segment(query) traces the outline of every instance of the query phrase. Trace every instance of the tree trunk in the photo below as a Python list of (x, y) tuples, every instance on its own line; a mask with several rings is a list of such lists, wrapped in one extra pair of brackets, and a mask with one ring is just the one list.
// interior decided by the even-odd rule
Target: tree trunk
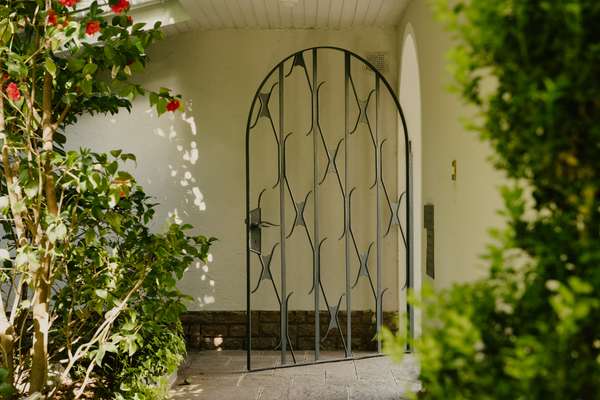
[[(3, 361), (2, 367), (6, 369), (8, 373), (8, 383), (14, 384), (14, 361), (15, 331), (14, 326), (8, 318), (4, 302), (0, 293), (0, 352), (2, 353)], [(12, 207), (16, 233), (18, 240), (18, 244), (22, 245), (23, 229), (23, 222), (19, 213), (15, 212), (14, 205), (17, 199), (13, 190), (13, 182), (8, 157), (8, 150), (5, 144), (2, 150), (2, 162), (8, 187), (9, 203)], [(0, 96), (0, 133), (5, 136), (4, 98)]]
[[(40, 262), (40, 266), (35, 275), (34, 284), (33, 319), (34, 324), (30, 389), (30, 393), (41, 392), (46, 384), (48, 371), (48, 348), (50, 286), (52, 259), (50, 252), (53, 246), (44, 239), (43, 243), (47, 244), (45, 253)], [(55, 189), (55, 185), (51, 162), (51, 158), (53, 150), (53, 138), (54, 130), (52, 122), (52, 77), (47, 72), (44, 77), (43, 98), (43, 114), (42, 118), (44, 162), (44, 186), (46, 205), (49, 214), (56, 216), (58, 212)]]

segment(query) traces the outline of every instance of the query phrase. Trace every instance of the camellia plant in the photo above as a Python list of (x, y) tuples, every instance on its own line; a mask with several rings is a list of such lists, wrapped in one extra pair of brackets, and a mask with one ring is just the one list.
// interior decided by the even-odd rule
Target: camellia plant
[[(593, 0), (552, 1), (486, 0), (453, 1), (437, 0), (436, 6), (441, 18), (456, 35), (456, 46), (450, 54), (458, 91), (466, 102), (479, 110), (478, 124), (472, 125), (495, 150), (494, 162), (512, 182), (503, 191), (507, 228), (493, 232), (496, 245), (490, 246), (487, 257), (490, 264), (489, 276), (483, 280), (424, 295), (420, 305), (424, 310), (423, 336), (413, 342), (421, 367), (420, 378), (424, 388), (419, 397), (427, 399), (527, 400), (558, 399), (600, 399), (600, 145), (600, 2)], [(398, 357), (404, 352), (406, 340), (386, 333), (387, 350)]]
[[(3, 235), (0, 247), (1, 262), (0, 331), (0, 391), (5, 398), (29, 395), (47, 398), (149, 398), (160, 377), (174, 370), (184, 350), (179, 319), (186, 298), (174, 286), (191, 262), (205, 259), (212, 239), (185, 233), (191, 227), (171, 224), (162, 235), (150, 232), (147, 226), (154, 214), (154, 205), (131, 175), (121, 169), (122, 162), (135, 161), (135, 156), (117, 151), (106, 154), (64, 151), (65, 127), (75, 124), (81, 115), (129, 110), (134, 97), (146, 94), (159, 114), (184, 109), (180, 97), (163, 88), (150, 92), (132, 80), (134, 75), (143, 71), (148, 58), (146, 49), (162, 36), (158, 22), (152, 29), (136, 23), (128, 14), (129, 0), (111, 0), (80, 7), (79, 0), (5, 0), (0, 7), (0, 136), (1, 152), (0, 207)], [(156, 338), (162, 338), (164, 349), (157, 349)]]

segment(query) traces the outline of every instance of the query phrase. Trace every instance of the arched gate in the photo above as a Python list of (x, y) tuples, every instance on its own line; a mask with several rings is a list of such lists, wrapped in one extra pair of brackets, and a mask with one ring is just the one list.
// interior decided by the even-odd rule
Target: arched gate
[[(315, 47), (294, 53), (276, 65), (260, 84), (251, 105), (246, 131), (247, 353), (248, 370), (272, 367), (260, 363), (260, 350), (277, 348), (281, 353), (281, 366), (340, 360), (381, 354), (381, 340), (378, 335), (384, 324), (384, 303), (392, 309), (406, 308), (405, 326), (413, 333), (413, 311), (405, 297), (406, 290), (412, 287), (411, 180), (410, 143), (405, 120), (398, 98), (381, 72), (365, 59), (347, 50), (334, 47)], [(358, 332), (363, 336), (374, 337), (373, 347), (360, 341)], [(373, 331), (369, 330), (368, 315), (373, 315)]]

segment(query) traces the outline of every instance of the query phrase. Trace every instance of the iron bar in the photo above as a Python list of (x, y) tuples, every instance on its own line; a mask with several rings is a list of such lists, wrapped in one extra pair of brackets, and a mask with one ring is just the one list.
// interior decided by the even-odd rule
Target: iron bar
[(286, 365), (287, 359), (287, 300), (286, 273), (286, 254), (285, 247), (286, 242), (285, 221), (285, 153), (284, 143), (285, 141), (284, 124), (284, 65), (283, 63), (279, 65), (278, 87), (279, 91), (279, 172), (280, 222), (280, 251), (281, 259), (280, 263), (281, 273), (281, 295), (282, 303), (280, 307), (280, 329), (281, 351), (281, 363)]
[[(295, 364), (277, 365), (276, 366), (253, 369), (250, 373), (275, 370), (278, 369), (284, 369), (303, 366), (319, 364), (329, 364), (343, 362), (347, 362), (352, 361), (345, 358), (334, 358), (332, 359), (322, 359), (318, 361), (308, 362)], [(385, 354), (369, 354), (365, 355), (353, 357), (353, 360), (364, 360), (368, 359), (385, 357)]]
[[(406, 278), (407, 296), (414, 286), (413, 281), (413, 240), (412, 227), (413, 223), (412, 219), (413, 217), (410, 211), (412, 208), (413, 195), (411, 190), (412, 184), (412, 145), (411, 141), (408, 141), (407, 146), (407, 180), (406, 217), (407, 225), (406, 238), (407, 264), (406, 268), (407, 274)], [(407, 323), (408, 341), (409, 345), (408, 350), (411, 350), (410, 344), (413, 337), (414, 339), (414, 310), (407, 298), (406, 304), (407, 310)]]
[(246, 367), (249, 372), (251, 369), (251, 327), (252, 323), (251, 318), (251, 278), (250, 271), (251, 255), (250, 232), (250, 153), (249, 149), (250, 141), (250, 133), (252, 122), (252, 115), (256, 103), (257, 95), (255, 95), (247, 121), (245, 143), (245, 169), (246, 191), (245, 201), (246, 215), (245, 225), (246, 233), (246, 312), (246, 330), (245, 334), (246, 354)]
[(375, 147), (376, 183), (376, 294), (376, 321), (377, 343), (378, 352), (382, 351), (381, 335), (382, 321), (382, 282), (381, 259), (382, 255), (381, 232), (381, 213), (380, 194), (381, 166), (379, 154), (377, 150), (379, 145), (380, 113), (380, 79), (376, 75), (376, 104), (375, 137)]
[[(318, 111), (317, 90), (311, 90), (312, 99), (312, 122), (313, 152), (313, 209), (314, 213), (313, 230), (313, 238), (315, 244), (320, 242), (319, 221), (319, 182), (318, 135), (317, 125)], [(314, 357), (315, 361), (319, 361), (320, 351), (320, 292), (318, 289), (320, 273), (320, 258), (319, 254), (321, 245), (313, 247), (313, 262), (314, 266), (313, 287), (317, 290), (314, 290), (315, 326), (315, 344)], [(312, 88), (317, 88), (318, 84), (318, 60), (317, 49), (313, 49), (312, 54), (312, 77), (313, 81)]]
[(344, 235), (346, 282), (346, 316), (347, 320), (346, 343), (346, 357), (350, 358), (352, 353), (351, 330), (351, 293), (350, 248), (349, 221), (350, 217), (349, 192), (349, 145), (349, 135), (350, 101), (349, 92), (350, 88), (351, 62), (350, 53), (344, 51), (345, 61), (345, 117), (344, 140), (344, 224), (345, 226)]

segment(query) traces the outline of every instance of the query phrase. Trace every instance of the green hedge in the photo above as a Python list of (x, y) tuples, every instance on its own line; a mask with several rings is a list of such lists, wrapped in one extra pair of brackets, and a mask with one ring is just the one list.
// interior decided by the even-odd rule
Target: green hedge
[[(426, 293), (422, 301), (425, 317), (424, 336), (414, 342), (421, 361), (422, 398), (434, 399), (600, 399), (600, 1), (594, 0), (534, 1), (518, 0), (472, 0), (464, 1), (439, 1), (434, 5), (440, 18), (454, 35), (457, 43), (451, 53), (451, 64), (458, 92), (465, 101), (480, 111), (471, 128), (495, 149), (494, 164), (508, 176), (510, 183), (502, 190), (507, 228), (493, 232), (493, 242), (486, 254), (490, 268), (488, 277), (475, 283), (459, 285), (436, 294)], [(397, 355), (403, 352), (404, 338), (391, 336), (388, 331), (386, 344), (390, 352)]]

